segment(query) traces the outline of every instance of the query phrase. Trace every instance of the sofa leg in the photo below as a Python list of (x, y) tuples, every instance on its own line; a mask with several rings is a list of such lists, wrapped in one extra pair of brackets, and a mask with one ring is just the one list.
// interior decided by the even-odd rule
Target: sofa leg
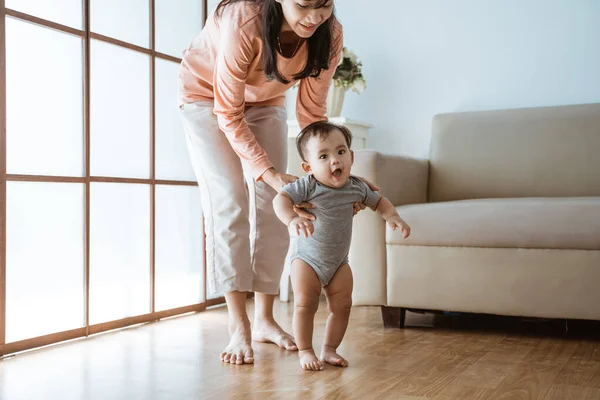
[(385, 328), (399, 328), (401, 329), (405, 327), (406, 308), (393, 307), (381, 306), (382, 316)]

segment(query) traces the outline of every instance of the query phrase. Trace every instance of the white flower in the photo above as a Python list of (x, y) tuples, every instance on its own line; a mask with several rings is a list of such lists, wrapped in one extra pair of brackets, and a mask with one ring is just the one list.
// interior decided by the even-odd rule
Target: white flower
[(342, 58), (339, 63), (334, 74), (333, 79), (335, 86), (341, 87), (345, 90), (352, 89), (354, 92), (361, 93), (366, 89), (366, 82), (362, 74), (362, 69), (361, 71), (362, 64), (354, 52), (345, 47), (343, 49)]
[(357, 62), (357, 58), (356, 54), (352, 51), (348, 50), (350, 51), (347, 51), (346, 57), (348, 57), (353, 65), (355, 65)]
[(359, 78), (355, 80), (352, 85), (352, 91), (353, 91), (360, 94), (361, 93), (366, 89), (366, 82), (364, 79), (360, 78)]

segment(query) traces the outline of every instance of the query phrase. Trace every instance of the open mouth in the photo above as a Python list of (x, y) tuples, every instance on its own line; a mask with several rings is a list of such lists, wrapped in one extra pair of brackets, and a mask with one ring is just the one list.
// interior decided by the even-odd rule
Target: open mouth
[(313, 30), (316, 26), (317, 25), (312, 25), (310, 26), (300, 23), (301, 26), (308, 30)]
[(339, 178), (342, 174), (342, 170), (340, 168), (336, 168), (338, 169), (335, 169), (332, 173), (333, 176), (337, 178)]

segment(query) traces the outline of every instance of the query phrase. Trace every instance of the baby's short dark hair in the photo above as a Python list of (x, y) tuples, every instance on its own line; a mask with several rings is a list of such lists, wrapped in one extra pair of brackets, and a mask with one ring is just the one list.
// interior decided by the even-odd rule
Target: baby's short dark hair
[(302, 160), (306, 162), (306, 146), (309, 140), (313, 137), (318, 137), (319, 139), (323, 139), (327, 137), (336, 130), (340, 131), (344, 135), (348, 148), (351, 148), (352, 139), (352, 135), (350, 131), (347, 127), (328, 122), (329, 121), (318, 121), (306, 126), (298, 135), (296, 139), (296, 144), (298, 152)]

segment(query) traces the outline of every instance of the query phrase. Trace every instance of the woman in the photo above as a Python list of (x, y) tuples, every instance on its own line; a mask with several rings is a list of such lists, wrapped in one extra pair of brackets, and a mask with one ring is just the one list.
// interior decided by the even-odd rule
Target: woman
[[(274, 213), (271, 203), (278, 190), (298, 178), (285, 173), (287, 161), (287, 113), (283, 107), (285, 91), (298, 81), (297, 119), (302, 127), (319, 120), (325, 120), (327, 91), (342, 54), (342, 28), (333, 13), (333, 0), (225, 0), (220, 2), (202, 32), (184, 52), (179, 78), (179, 101), (191, 160), (200, 186), (205, 222), (208, 285), (211, 292), (225, 292), (229, 315), (230, 344), (221, 354), (221, 360), (234, 364), (252, 363), (254, 358), (250, 340), (274, 343), (287, 350), (297, 350), (293, 338), (282, 330), (273, 318), (273, 303), (276, 296), (289, 242), (289, 235)], [(249, 290), (255, 292), (255, 320), (251, 331), (246, 309), (246, 294)], [(296, 210), (300, 215), (315, 218), (304, 211)]]

